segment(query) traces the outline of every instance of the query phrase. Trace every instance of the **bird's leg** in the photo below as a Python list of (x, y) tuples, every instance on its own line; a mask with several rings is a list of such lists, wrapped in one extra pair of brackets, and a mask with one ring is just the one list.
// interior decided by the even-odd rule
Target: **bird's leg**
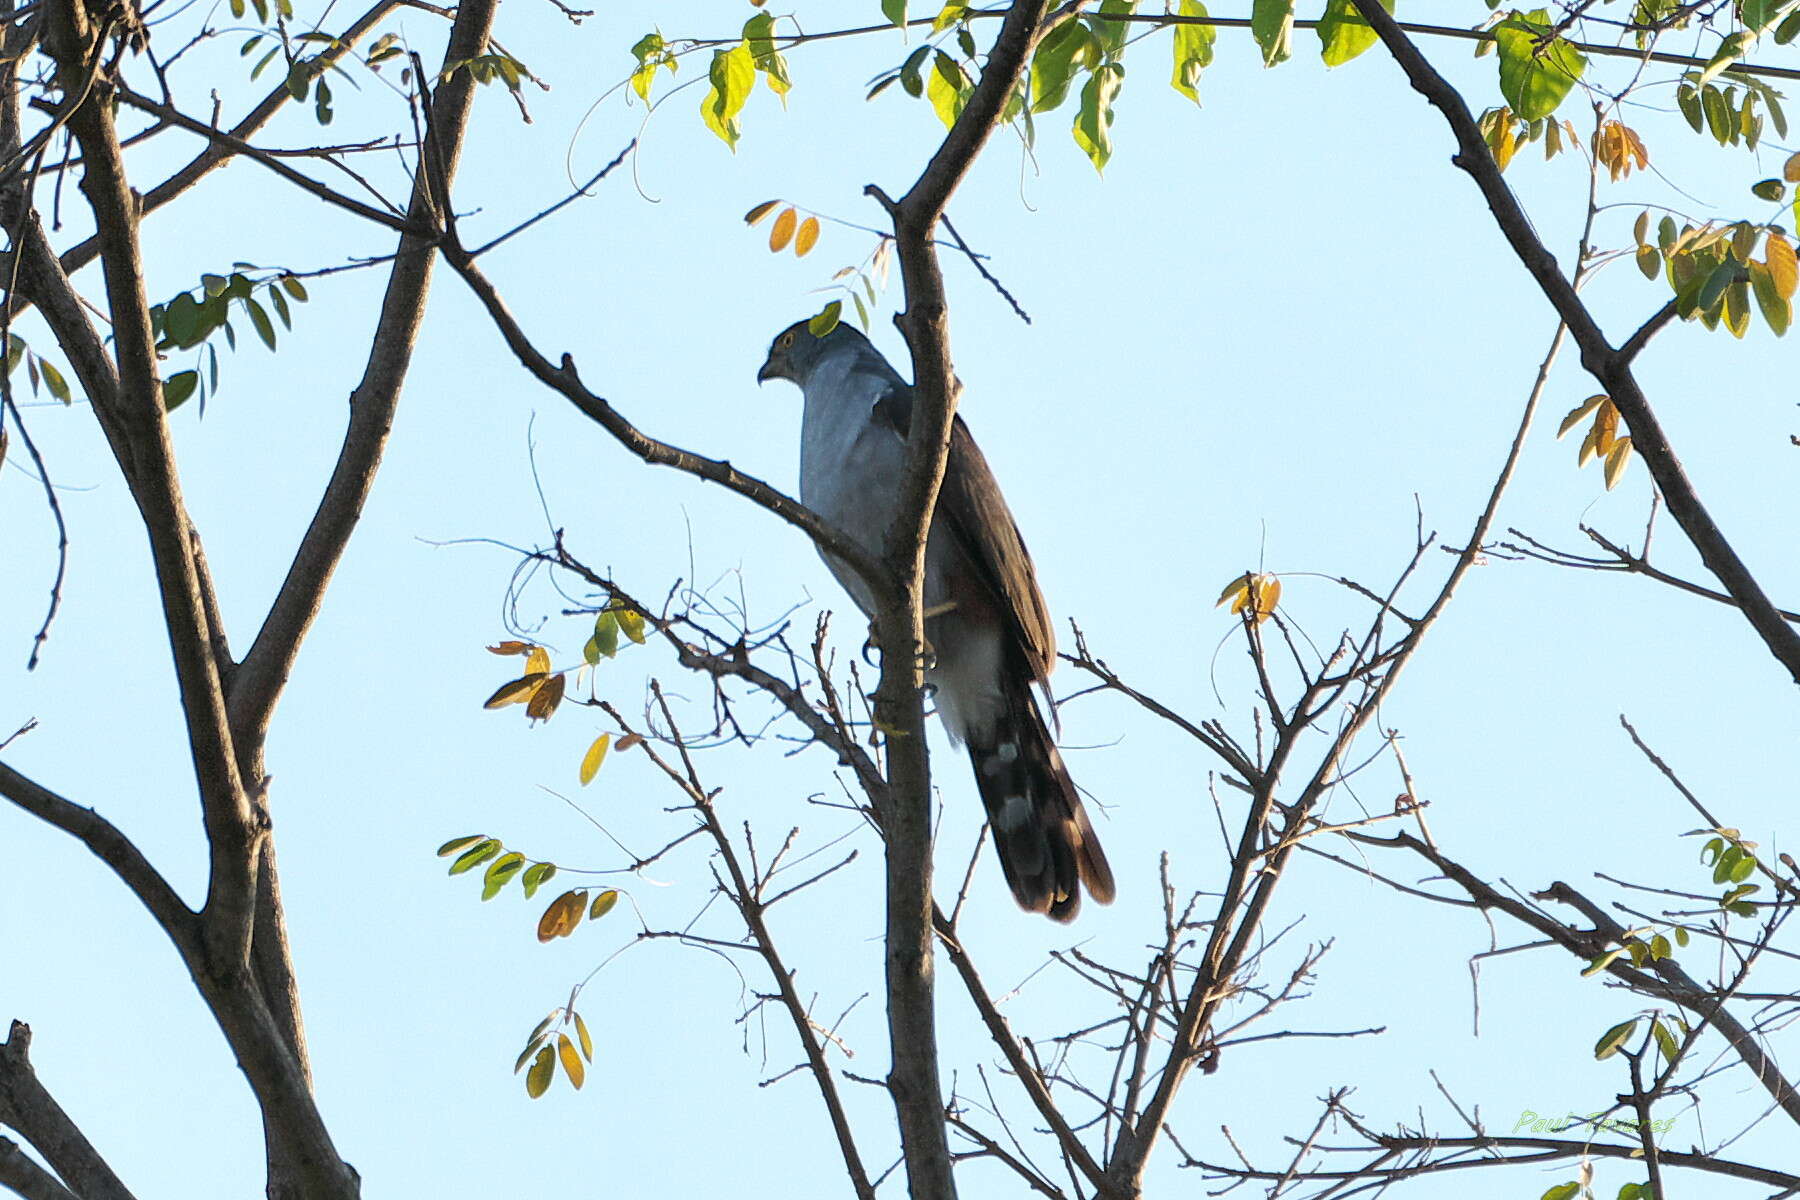
[[(878, 666), (871, 653), (880, 648), (876, 633), (875, 623), (871, 620), (868, 633), (862, 648), (862, 657), (867, 664), (872, 667)], [(927, 622), (952, 612), (958, 607), (957, 602), (951, 601), (926, 608), (922, 614), (922, 621)], [(920, 664), (922, 669), (929, 670), (936, 666), (936, 655), (928, 637), (923, 647)]]

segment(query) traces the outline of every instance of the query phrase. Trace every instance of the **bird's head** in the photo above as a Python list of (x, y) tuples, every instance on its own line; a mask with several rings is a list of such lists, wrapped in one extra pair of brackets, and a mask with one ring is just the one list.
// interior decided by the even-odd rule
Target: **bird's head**
[(861, 337), (854, 329), (841, 322), (823, 336), (814, 336), (809, 327), (809, 320), (801, 320), (788, 327), (774, 339), (764, 363), (756, 375), (759, 383), (777, 379), (787, 380), (803, 387), (810, 374), (819, 361), (835, 347), (851, 342)]

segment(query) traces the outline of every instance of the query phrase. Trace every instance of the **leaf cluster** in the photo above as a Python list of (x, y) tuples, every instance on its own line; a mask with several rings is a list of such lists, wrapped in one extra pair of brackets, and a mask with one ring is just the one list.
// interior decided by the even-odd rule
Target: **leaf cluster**
[(201, 395), (203, 411), (207, 394), (217, 392), (219, 375), (217, 350), (210, 342), (214, 334), (222, 333), (229, 348), (236, 351), (237, 335), (231, 319), (234, 309), (248, 320), (258, 339), (271, 351), (277, 349), (276, 319), (285, 330), (293, 328), (290, 302), (305, 303), (310, 297), (305, 285), (292, 274), (280, 273), (255, 281), (243, 272), (259, 270), (251, 263), (238, 262), (230, 275), (202, 274), (199, 286), (177, 294), (167, 302), (151, 306), (149, 313), (159, 355), (205, 346), (207, 371), (204, 381), (198, 369), (178, 371), (163, 380), (164, 406), (171, 412), (197, 393)]
[[(525, 1077), (527, 1094), (533, 1099), (541, 1097), (553, 1081), (557, 1065), (561, 1065), (565, 1076), (573, 1087), (579, 1090), (585, 1082), (586, 1063), (593, 1061), (593, 1042), (585, 1021), (572, 1007), (555, 1009), (534, 1028), (515, 1064), (514, 1074), (525, 1069), (527, 1062), (532, 1063)], [(576, 1033), (574, 1041), (567, 1035), (570, 1028)]]

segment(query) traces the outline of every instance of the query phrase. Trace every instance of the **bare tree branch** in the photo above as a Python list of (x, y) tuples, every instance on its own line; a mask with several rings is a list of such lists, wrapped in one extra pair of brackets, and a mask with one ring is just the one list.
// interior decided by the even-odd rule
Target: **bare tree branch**
[[(1378, 0), (1354, 0), (1358, 12), (1373, 27), (1415, 89), (1441, 111), (1459, 146), (1453, 162), (1474, 180), (1513, 250), (1568, 327), (1580, 351), (1583, 366), (1601, 383), (1630, 429), (1633, 449), (1643, 458), (1670, 511), (1709, 568), (1733, 598), (1778, 661), (1800, 682), (1800, 633), (1789, 626), (1717, 526), (1692, 485), (1631, 370), (1631, 356), (1614, 349), (1542, 241), (1504, 179), (1461, 95), (1435, 70)], [(1627, 345), (1635, 355), (1644, 339), (1634, 337)]]
[[(16, 1019), (11, 1024), (8, 1040), (0, 1044), (0, 1123), (16, 1129), (41, 1154), (81, 1200), (134, 1200), (131, 1193), (37, 1078), (29, 1059), (31, 1029)], [(14, 1175), (29, 1182), (40, 1183), (26, 1172), (14, 1169)], [(0, 1152), (0, 1163), (11, 1157)], [(39, 1194), (53, 1196), (57, 1193), (45, 1190)]]

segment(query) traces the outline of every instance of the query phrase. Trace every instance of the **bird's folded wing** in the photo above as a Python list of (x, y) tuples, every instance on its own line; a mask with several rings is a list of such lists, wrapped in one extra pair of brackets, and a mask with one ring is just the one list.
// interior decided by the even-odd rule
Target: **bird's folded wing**
[[(1036, 581), (1032, 560), (988, 464), (960, 416), (953, 423), (948, 461), (937, 507), (937, 522), (954, 540), (982, 585), (996, 598), (998, 609), (1009, 617), (1009, 631), (1028, 662), (1037, 681), (1045, 681), (1055, 664), (1055, 635), (1047, 609)], [(905, 440), (910, 426), (913, 389), (896, 383), (874, 406), (873, 419)]]

